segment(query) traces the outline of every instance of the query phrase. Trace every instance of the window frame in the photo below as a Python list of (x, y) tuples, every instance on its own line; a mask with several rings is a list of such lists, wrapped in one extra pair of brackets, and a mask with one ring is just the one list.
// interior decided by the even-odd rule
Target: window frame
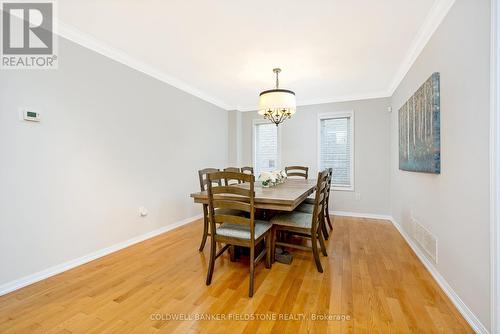
[(326, 119), (341, 118), (349, 117), (351, 119), (350, 134), (350, 166), (351, 184), (348, 186), (336, 186), (332, 182), (331, 191), (349, 191), (353, 192), (355, 189), (355, 170), (354, 166), (355, 144), (355, 130), (354, 132), (355, 124), (355, 118), (353, 109), (346, 111), (338, 111), (318, 114), (317, 129), (317, 152), (318, 170), (322, 169), (321, 168), (321, 121)]
[[(257, 125), (266, 124), (274, 124), (269, 121), (270, 120), (260, 119), (253, 119), (252, 122), (252, 164), (255, 169), (255, 174), (256, 180), (258, 179), (259, 175), (257, 175), (258, 171), (256, 169), (256, 128)], [(280, 127), (277, 127), (277, 153), (276, 170), (281, 169), (281, 131)]]

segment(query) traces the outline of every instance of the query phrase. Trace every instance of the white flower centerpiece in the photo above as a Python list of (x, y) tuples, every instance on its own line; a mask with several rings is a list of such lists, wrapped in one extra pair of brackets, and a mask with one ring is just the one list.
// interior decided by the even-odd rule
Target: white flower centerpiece
[(275, 170), (277, 171), (267, 172), (262, 172), (260, 175), (258, 180), (260, 181), (263, 187), (271, 187), (285, 182), (287, 177), (286, 171), (282, 170)]

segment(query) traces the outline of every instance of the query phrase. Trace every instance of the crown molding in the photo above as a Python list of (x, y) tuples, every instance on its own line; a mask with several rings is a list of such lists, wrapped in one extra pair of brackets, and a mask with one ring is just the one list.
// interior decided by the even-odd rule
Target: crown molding
[(156, 69), (146, 63), (132, 57), (120, 50), (112, 47), (87, 34), (80, 31), (72, 26), (58, 20), (56, 27), (56, 34), (71, 41), (125, 65), (129, 67), (152, 77), (183, 91), (221, 108), (227, 110), (232, 109), (229, 105), (222, 101), (174, 77)]
[[(161, 81), (219, 107), (226, 110), (237, 110), (242, 112), (255, 111), (257, 106), (233, 106), (224, 102), (220, 99), (198, 89), (141, 61), (130, 56), (124, 52), (108, 45), (87, 34), (80, 31), (68, 24), (58, 21), (56, 26), (58, 35), (125, 65)], [(445, 17), (456, 0), (437, 0), (429, 12), (417, 34), (413, 40), (411, 46), (387, 90), (383, 91), (364, 94), (356, 94), (321, 98), (298, 101), (297, 105), (301, 106), (322, 104), (338, 102), (346, 102), (360, 100), (391, 97), (412, 66), (435, 31)]]
[(392, 82), (388, 89), (388, 95), (392, 96), (397, 88), (404, 78), (426, 45), (449, 11), (452, 6), (455, 2), (455, 0), (437, 0), (429, 12), (417, 34), (413, 40), (411, 46), (392, 81)]
[(340, 96), (336, 96), (328, 98), (320, 98), (304, 100), (299, 100), (297, 106), (302, 106), (322, 104), (331, 103), (346, 102), (360, 100), (364, 100), (380, 98), (386, 98), (391, 96), (385, 91), (380, 91), (378, 92), (369, 93), (361, 94), (356, 94)]
[[(386, 98), (392, 96), (386, 91), (380, 91), (382, 92), (366, 93), (368, 94), (350, 95), (338, 96), (327, 98), (318, 98), (314, 99), (302, 100), (297, 101), (297, 106), (305, 106), (323, 104), (344, 102), (348, 102), (352, 101), (373, 99), (380, 98)], [(233, 109), (242, 112), (247, 112), (256, 111), (256, 106), (238, 106)]]

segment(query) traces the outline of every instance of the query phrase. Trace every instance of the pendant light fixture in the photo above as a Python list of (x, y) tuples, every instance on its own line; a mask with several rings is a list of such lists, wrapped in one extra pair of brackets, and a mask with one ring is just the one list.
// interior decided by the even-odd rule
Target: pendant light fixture
[(273, 71), (276, 75), (276, 85), (275, 89), (267, 90), (260, 93), (259, 98), (259, 102), (258, 113), (278, 126), (281, 123), (290, 118), (296, 111), (296, 100), (294, 91), (279, 88), (279, 74), (282, 70), (279, 68), (274, 68)]

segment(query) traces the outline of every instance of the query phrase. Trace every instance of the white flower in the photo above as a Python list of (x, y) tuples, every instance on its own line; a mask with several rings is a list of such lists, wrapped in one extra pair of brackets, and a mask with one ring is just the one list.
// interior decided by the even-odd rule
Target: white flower
[(273, 186), (285, 182), (286, 178), (286, 173), (282, 170), (276, 170), (269, 172), (265, 171), (260, 174), (258, 180), (262, 182), (265, 187)]
[(261, 181), (266, 181), (271, 179), (272, 175), (272, 173), (264, 171), (260, 174), (259, 179)]

